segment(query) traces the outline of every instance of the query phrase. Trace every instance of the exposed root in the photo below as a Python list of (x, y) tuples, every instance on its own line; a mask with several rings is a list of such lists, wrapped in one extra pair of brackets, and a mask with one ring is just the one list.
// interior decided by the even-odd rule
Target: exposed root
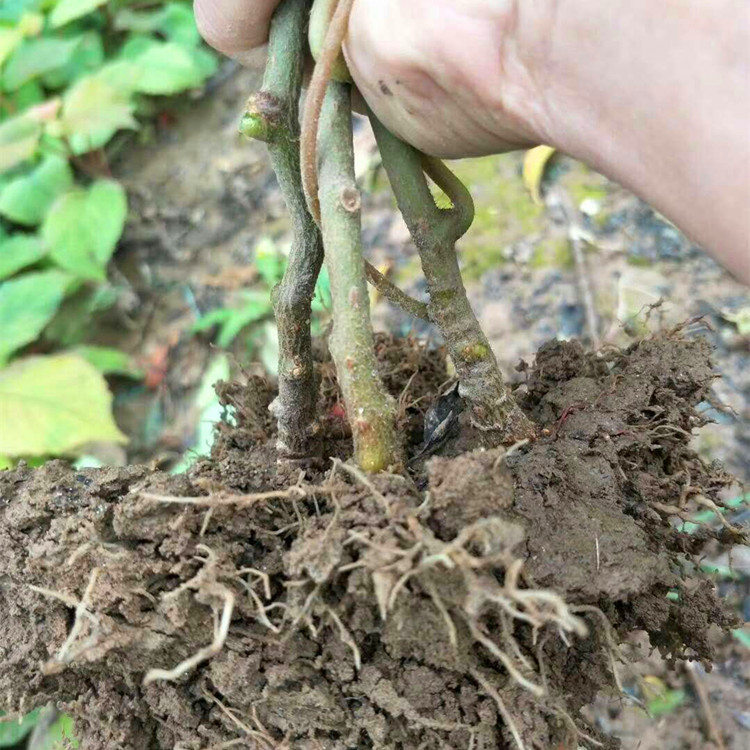
[(608, 654), (610, 662), (610, 666), (615, 684), (618, 690), (621, 694), (625, 693), (624, 689), (616, 664), (616, 657), (621, 659), (620, 651), (612, 632), (612, 627), (606, 615), (597, 607), (589, 605), (579, 605), (570, 607), (573, 612), (589, 612), (595, 615), (601, 620), (608, 648)]
[(343, 462), (337, 458), (333, 458), (332, 461), (333, 466), (332, 473), (339, 469), (348, 474), (358, 482), (368, 489), (389, 515), (390, 513), (390, 504), (383, 494), (377, 490), (377, 489), (364, 472), (355, 466)]
[(507, 671), (514, 682), (538, 698), (541, 698), (544, 694), (544, 688), (530, 681), (517, 669), (508, 655), (490, 639), (487, 635), (482, 632), (476, 622), (475, 622), (466, 617), (466, 621), (475, 640), (482, 645), (499, 661)]
[(358, 672), (361, 670), (361, 655), (358, 647), (353, 637), (349, 631), (334, 610), (326, 606), (325, 611), (331, 618), (338, 627), (342, 642), (350, 648), (353, 654), (355, 667)]
[[(259, 597), (248, 582), (241, 578), (239, 571), (236, 578), (245, 589), (252, 600), (257, 610), (256, 619), (264, 626), (274, 633), (280, 633), (280, 627), (273, 624), (268, 615), (268, 611), (274, 608), (279, 608), (287, 606), (279, 602), (268, 606), (264, 605)], [(270, 591), (268, 591), (267, 599), (270, 598)]]
[(740, 528), (733, 525), (726, 519), (719, 506), (713, 501), (703, 495), (696, 495), (694, 498), (696, 503), (707, 508), (713, 512), (722, 526), (732, 533), (738, 536), (742, 536), (745, 532)]
[(424, 584), (426, 590), (445, 622), (449, 640), (454, 650), (457, 651), (458, 643), (457, 630), (454, 622), (445, 604), (441, 598), (435, 586), (427, 580)]
[[(458, 608), (458, 616), (465, 622), (475, 641), (485, 647), (507, 672), (513, 681), (538, 699), (545, 695), (544, 683), (538, 684), (525, 675), (534, 671), (531, 662), (523, 654), (512, 632), (511, 621), (524, 622), (532, 628), (534, 642), (538, 631), (551, 625), (568, 646), (566, 634), (571, 633), (582, 637), (589, 633), (585, 622), (573, 614), (571, 609), (559, 595), (552, 591), (522, 588), (518, 585), (522, 562), (512, 556), (512, 548), (523, 539), (520, 529), (499, 518), (482, 519), (466, 527), (450, 543), (439, 540), (412, 516), (407, 522), (407, 528), (401, 527), (401, 540), (414, 542), (409, 548), (389, 544), (382, 544), (358, 532), (351, 532), (347, 541), (360, 543), (368, 549), (363, 558), (370, 568), (376, 597), (383, 620), (394, 609), (399, 594), (411, 580), (416, 580), (432, 601), (445, 621), (450, 643), (456, 650), (458, 643), (457, 631), (449, 607), (456, 607), (456, 602), (446, 605), (434, 580), (423, 574), (437, 567), (460, 571), (464, 581), (465, 598)], [(503, 627), (502, 646), (488, 636), (480, 622), (488, 611), (488, 607), (497, 607)], [(505, 568), (504, 584), (497, 583), (496, 567)]]
[(201, 663), (210, 659), (222, 650), (227, 637), (236, 599), (234, 592), (217, 581), (217, 561), (213, 552), (204, 545), (198, 545), (198, 549), (207, 552), (208, 556), (203, 569), (191, 579), (163, 597), (164, 599), (176, 596), (189, 588), (222, 600), (223, 604), (220, 619), (218, 615), (218, 609), (214, 607), (214, 632), (212, 642), (169, 670), (155, 668), (148, 671), (143, 680), (144, 686), (158, 680), (175, 681)]
[(256, 576), (262, 581), (264, 589), (264, 594), (267, 600), (271, 600), (270, 578), (268, 574), (254, 568), (248, 567), (237, 570), (237, 575), (251, 574)]
[(282, 491), (272, 491), (242, 495), (225, 493), (219, 493), (203, 496), (183, 497), (162, 495), (146, 492), (139, 493), (142, 498), (168, 504), (176, 504), (191, 505), (200, 507), (215, 508), (232, 506), (237, 507), (246, 507), (271, 500), (293, 500), (302, 499), (317, 494), (329, 494), (333, 491), (333, 487), (322, 485), (303, 485), (298, 483)]
[[(203, 694), (206, 699), (216, 705), (225, 716), (246, 735), (246, 737), (251, 739), (260, 744), (260, 750), (275, 750), (279, 747), (273, 737), (269, 735), (265, 728), (261, 726), (261, 732), (257, 729), (253, 729), (236, 716), (236, 712), (223, 704), (218, 698), (211, 694), (208, 690), (204, 689)], [(230, 743), (239, 744), (246, 741), (244, 737), (229, 741)], [(232, 745), (223, 742), (222, 745), (213, 747), (231, 747)]]
[[(183, 750), (327, 745), (415, 748), (596, 747), (604, 739), (578, 715), (599, 689), (625, 678), (616, 643), (631, 626), (645, 626), (664, 654), (710, 660), (709, 626), (734, 627), (698, 567), (709, 535), (682, 529), (653, 507), (660, 500), (692, 521), (691, 513), (727, 540), (710, 504), (735, 525), (720, 499), (726, 476), (703, 465), (687, 447), (693, 407), (673, 389), (689, 390), (707, 379), (707, 365), (671, 386), (673, 373), (690, 372), (680, 343), (667, 352), (643, 343), (608, 369), (566, 344), (529, 382), (526, 405), (541, 423), (553, 425), (568, 404), (607, 398), (606, 421), (583, 419), (528, 445), (505, 466), (502, 450), (438, 459), (430, 465), (424, 493), (399, 476), (372, 477), (334, 461), (329, 474), (317, 464), (282, 486), (274, 483), (273, 438), (265, 411), (268, 389), (238, 404), (238, 436), (219, 443), (213, 465), (177, 480), (136, 468), (72, 472), (57, 462), (35, 471), (23, 467), (0, 476), (0, 534), (7, 563), (1, 595), (9, 604), (4, 632), (11, 657), (0, 671), (0, 709), (11, 715), (32, 687), (25, 709), (49, 698), (74, 713), (83, 744), (102, 750), (113, 742), (107, 711), (131, 712), (139, 721), (117, 727), (127, 747), (164, 744)], [(431, 369), (429, 381), (389, 356), (388, 386), (401, 407), (434, 391), (444, 372)], [(580, 395), (580, 383), (546, 397), (561, 379), (595, 376), (597, 388)], [(176, 682), (143, 689), (141, 680), (151, 667), (166, 667), (158, 676)], [(677, 585), (681, 566), (688, 578), (680, 599), (666, 604), (663, 591)], [(654, 361), (656, 391), (634, 399)], [(38, 667), (51, 657), (60, 673), (45, 680)], [(253, 444), (256, 410), (267, 441)], [(605, 600), (612, 626), (591, 606)], [(597, 430), (591, 441), (577, 438), (578, 428)], [(630, 482), (625, 488), (616, 473), (620, 460)], [(637, 506), (638, 519), (624, 511), (626, 498)], [(610, 444), (598, 428), (614, 424)], [(592, 639), (578, 643), (587, 626)]]
[[(40, 587), (29, 585), (30, 589), (45, 596), (57, 599), (69, 606), (75, 608), (75, 616), (73, 625), (67, 638), (57, 653), (56, 657), (43, 665), (42, 672), (48, 675), (59, 673), (70, 663), (97, 643), (101, 628), (99, 618), (89, 611), (92, 594), (100, 572), (100, 568), (94, 568), (91, 572), (87, 586), (79, 602), (72, 596)], [(74, 650), (73, 646), (80, 636), (86, 621), (91, 623), (92, 631), (88, 638)]]
[(470, 671), (471, 676), (477, 681), (488, 695), (494, 700), (503, 719), (517, 746), (518, 750), (525, 750), (525, 746), (511, 714), (505, 705), (499, 693), (491, 683), (475, 668)]
[(221, 618), (214, 630), (214, 637), (212, 643), (197, 652), (170, 670), (158, 669), (149, 669), (142, 683), (146, 685), (158, 680), (175, 681), (201, 663), (211, 658), (220, 652), (226, 640), (235, 602), (234, 593), (222, 586), (217, 592), (223, 596), (224, 604)]
[(567, 711), (558, 706), (553, 706), (552, 710), (565, 724), (570, 730), (573, 739), (578, 745), (577, 740), (580, 739), (585, 741), (596, 747), (604, 747), (604, 744), (579, 729), (574, 720)]

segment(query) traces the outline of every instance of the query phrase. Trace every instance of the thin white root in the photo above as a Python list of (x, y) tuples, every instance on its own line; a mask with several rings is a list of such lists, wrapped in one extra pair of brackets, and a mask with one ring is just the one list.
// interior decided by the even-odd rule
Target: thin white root
[(246, 590), (253, 601), (258, 611), (256, 618), (261, 624), (273, 632), (277, 634), (280, 632), (280, 628), (272, 623), (268, 616), (267, 612), (273, 605), (266, 607), (261, 600), (250, 584), (237, 575), (237, 579)]
[(386, 512), (390, 515), (390, 504), (386, 497), (379, 491), (362, 471), (355, 467), (344, 463), (339, 458), (333, 458), (333, 474), (338, 469), (340, 469), (349, 475), (369, 490), (382, 506)]
[[(216, 697), (208, 691), (204, 689), (203, 694), (206, 698), (217, 706), (223, 714), (248, 737), (260, 744), (261, 750), (274, 750), (276, 743), (261, 724), (259, 729), (254, 730), (235, 715), (235, 712), (226, 706)], [(246, 738), (238, 738), (214, 747), (229, 747), (246, 742)]]
[(604, 747), (603, 743), (595, 739), (578, 728), (575, 722), (568, 712), (556, 705), (552, 710), (558, 715), (569, 728), (576, 738), (577, 740), (579, 738), (589, 743), (595, 747)]
[[(589, 633), (585, 619), (576, 616), (562, 597), (552, 590), (519, 587), (523, 561), (513, 556), (512, 550), (524, 538), (520, 528), (499, 517), (484, 518), (466, 527), (449, 543), (438, 539), (413, 516), (409, 516), (405, 528), (396, 527), (396, 536), (404, 544), (414, 543), (409, 547), (380, 543), (360, 532), (350, 532), (345, 544), (355, 542), (368, 549), (350, 567), (365, 567), (370, 570), (374, 590), (383, 620), (395, 608), (398, 596), (410, 581), (417, 579), (424, 592), (429, 596), (445, 622), (451, 644), (457, 649), (458, 636), (455, 624), (433, 581), (421, 574), (439, 567), (460, 573), (464, 579), (466, 595), (461, 606), (461, 613), (475, 641), (485, 647), (502, 665), (516, 684), (539, 699), (546, 694), (546, 688), (525, 675), (535, 675), (535, 669), (514, 638), (512, 621), (522, 621), (532, 628), (532, 642), (536, 643), (538, 631), (547, 626), (554, 628), (565, 645), (570, 646), (569, 633), (584, 637)], [(491, 607), (498, 611), (502, 621), (502, 638), (499, 644), (483, 631), (480, 620)], [(497, 568), (505, 569), (502, 585), (494, 573)]]
[(479, 630), (475, 623), (468, 621), (473, 637), (501, 662), (513, 680), (521, 687), (532, 693), (535, 697), (540, 698), (545, 695), (543, 687), (532, 682), (522, 675), (520, 671), (517, 669), (508, 655), (488, 637)]
[(49, 598), (55, 599), (63, 603), (67, 606), (75, 609), (79, 605), (79, 601), (71, 595), (60, 592), (50, 589), (29, 584), (28, 588), (33, 591)]
[(736, 534), (742, 534), (742, 530), (739, 528), (731, 524), (725, 517), (721, 510), (714, 501), (702, 495), (696, 495), (694, 498), (696, 503), (709, 509), (714, 513), (721, 524), (730, 531)]
[(618, 690), (621, 694), (625, 693), (616, 664), (615, 656), (620, 656), (620, 652), (611, 632), (611, 625), (605, 614), (597, 607), (589, 605), (579, 605), (570, 608), (574, 612), (588, 612), (597, 616), (602, 622), (606, 640), (608, 647), (608, 653), (610, 661), (610, 666), (615, 684)]
[(353, 654), (355, 667), (358, 672), (361, 671), (361, 655), (358, 647), (352, 635), (336, 613), (332, 608), (326, 606), (325, 610), (337, 626), (339, 631), (342, 642), (350, 648)]
[[(92, 568), (86, 588), (80, 601), (69, 595), (40, 587), (29, 585), (30, 589), (45, 596), (59, 600), (68, 606), (75, 608), (75, 618), (70, 633), (54, 658), (43, 665), (42, 670), (43, 674), (56, 674), (62, 671), (65, 666), (96, 644), (101, 627), (99, 619), (89, 611), (92, 594), (100, 572), (100, 568)], [(85, 620), (92, 624), (92, 631), (88, 638), (74, 650), (73, 646), (80, 636)]]
[(152, 669), (148, 671), (143, 680), (144, 686), (158, 680), (169, 681), (175, 681), (201, 663), (211, 658), (220, 652), (224, 645), (228, 632), (235, 603), (235, 593), (222, 586), (216, 593), (224, 599), (224, 605), (219, 625), (215, 629), (213, 641), (210, 645), (201, 649), (187, 659), (181, 662), (171, 670), (157, 669)]
[(263, 582), (264, 594), (267, 600), (271, 600), (270, 578), (268, 574), (252, 567), (246, 567), (237, 571), (238, 575), (249, 574), (255, 575), (257, 577)]
[(522, 740), (512, 716), (505, 705), (499, 693), (483, 675), (477, 669), (472, 669), (470, 673), (474, 679), (478, 682), (485, 691), (495, 702), (501, 715), (517, 746), (518, 750), (526, 750), (525, 746)]
[(455, 652), (458, 650), (458, 639), (456, 626), (447, 608), (438, 593), (434, 585), (429, 582), (424, 582), (425, 589), (430, 596), (435, 606), (443, 618), (448, 632), (449, 640)]
[(286, 490), (257, 493), (243, 495), (231, 494), (222, 494), (186, 497), (161, 495), (147, 492), (141, 492), (140, 496), (145, 499), (166, 504), (174, 504), (191, 505), (199, 507), (215, 508), (222, 507), (246, 507), (258, 503), (271, 500), (287, 500), (302, 499), (313, 494), (330, 494), (335, 488), (320, 486), (308, 486), (294, 485)]

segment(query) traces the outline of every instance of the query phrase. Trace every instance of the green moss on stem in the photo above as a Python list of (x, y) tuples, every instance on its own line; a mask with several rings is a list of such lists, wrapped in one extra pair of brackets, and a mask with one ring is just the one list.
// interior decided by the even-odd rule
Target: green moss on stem
[[(474, 215), (474, 206), (470, 195), (461, 182), (441, 162), (424, 156), (392, 134), (370, 113), (371, 119), (385, 167), (401, 211), (419, 252), (430, 296), (428, 311), (431, 319), (439, 328), (445, 340), (460, 382), (460, 393), (471, 404), (472, 422), (485, 436), (484, 442), (490, 444), (510, 443), (533, 436), (533, 427), (515, 402), (505, 383), (490, 346), (470, 306), (463, 283), (454, 244), (468, 230)], [(425, 177), (425, 172), (446, 194), (453, 205), (449, 208), (439, 208), (435, 203)]]

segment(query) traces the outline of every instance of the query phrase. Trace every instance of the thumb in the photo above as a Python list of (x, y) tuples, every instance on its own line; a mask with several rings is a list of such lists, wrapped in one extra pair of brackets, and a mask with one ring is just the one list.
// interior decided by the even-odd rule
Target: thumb
[(253, 58), (252, 51), (267, 42), (271, 18), (280, 0), (194, 0), (194, 12), (198, 29), (204, 40), (216, 50), (243, 63), (249, 63)]

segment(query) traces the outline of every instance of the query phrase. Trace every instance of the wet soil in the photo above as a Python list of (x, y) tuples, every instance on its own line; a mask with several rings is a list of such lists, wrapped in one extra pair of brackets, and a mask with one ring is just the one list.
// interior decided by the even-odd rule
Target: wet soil
[[(693, 564), (707, 544), (736, 542), (736, 530), (681, 532), (674, 521), (698, 504), (719, 506), (731, 480), (718, 465), (706, 465), (690, 448), (691, 434), (704, 421), (695, 410), (714, 381), (709, 344), (673, 331), (631, 346), (588, 355), (577, 342), (543, 346), (517, 395), (539, 427), (539, 439), (513, 448), (433, 458), (417, 471), (366, 477), (346, 462), (349, 437), (329, 363), (321, 362), (321, 407), (330, 464), (293, 473), (276, 470), (273, 423), (267, 411), (274, 390), (260, 378), (220, 387), (231, 421), (219, 426), (213, 454), (184, 475), (171, 476), (138, 466), (74, 471), (61, 462), (0, 473), (0, 610), (5, 614), (0, 652), (0, 710), (13, 713), (52, 700), (72, 715), (85, 750), (230, 747), (307, 749), (383, 748), (391, 750), (616, 747), (617, 743), (586, 723), (580, 711), (602, 691), (618, 692), (621, 641), (642, 630), (665, 659), (713, 660), (715, 633), (734, 624), (711, 584)], [(380, 372), (401, 406), (399, 420), (412, 455), (420, 449), (419, 424), (447, 375), (441, 354), (417, 342), (380, 338)]]

